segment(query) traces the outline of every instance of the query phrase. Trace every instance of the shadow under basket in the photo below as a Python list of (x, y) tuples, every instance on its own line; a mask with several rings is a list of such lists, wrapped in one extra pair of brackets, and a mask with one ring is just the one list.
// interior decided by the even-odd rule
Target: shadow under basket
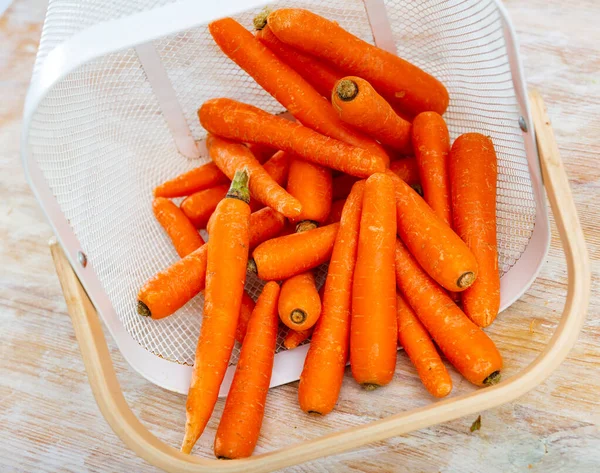
[[(368, 42), (400, 55), (440, 79), (447, 86), (452, 101), (445, 115), (452, 139), (467, 131), (480, 132), (492, 137), (499, 159), (497, 207), (502, 310), (525, 293), (537, 275), (548, 250), (550, 237), (544, 187), (556, 220), (568, 266), (568, 291), (562, 318), (547, 346), (530, 364), (493, 387), (461, 393), (447, 399), (242, 460), (224, 461), (185, 455), (153, 436), (129, 409), (116, 378), (100, 323), (100, 315), (124, 357), (140, 374), (161, 387), (184, 394), (187, 390), (203, 310), (201, 294), (172, 316), (156, 322), (136, 314), (136, 292), (149, 277), (178, 259), (151, 210), (152, 189), (164, 180), (206, 162), (205, 133), (197, 121), (196, 110), (206, 99), (224, 96), (251, 103), (274, 114), (285, 110), (217, 49), (207, 30), (208, 21), (230, 15), (249, 28), (265, 2), (248, 0), (209, 2), (130, 1), (116, 9), (113, 2), (93, 0), (75, 4), (58, 0), (50, 3), (25, 109), (22, 148), (23, 163), (29, 182), (57, 237), (51, 249), (94, 396), (106, 420), (125, 443), (148, 462), (170, 472), (271, 471), (468, 415), (514, 400), (546, 379), (568, 354), (584, 322), (590, 292), (590, 268), (582, 232), (565, 173), (541, 97), (534, 91), (528, 99), (512, 26), (500, 2), (495, 0), (331, 0), (281, 1), (268, 4), (269, 8), (306, 7), (334, 21)], [(297, 380), (301, 371), (307, 345), (288, 351), (282, 350), (279, 340), (271, 386)], [(221, 394), (227, 393), (238, 353), (236, 349)], [(256, 298), (261, 282), (250, 278), (246, 289)], [(402, 385), (386, 387), (402, 393)]]

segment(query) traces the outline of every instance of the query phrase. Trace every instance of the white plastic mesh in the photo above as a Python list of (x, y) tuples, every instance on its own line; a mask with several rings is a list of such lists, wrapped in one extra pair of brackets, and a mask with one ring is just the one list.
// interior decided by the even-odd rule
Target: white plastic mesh
[[(152, 188), (165, 180), (204, 162), (180, 156), (133, 48), (90, 62), (72, 73), (51, 90), (34, 115), (27, 144), (79, 240), (125, 328), (142, 347), (161, 357), (179, 363), (192, 364), (201, 318), (203, 299), (201, 294), (174, 315), (159, 321), (145, 319), (136, 313), (136, 294), (147, 278), (178, 259), (170, 243), (151, 213)], [(532, 234), (535, 218), (535, 207), (522, 136), (518, 124), (519, 115), (499, 13), (493, 0), (389, 0), (385, 1), (399, 54), (439, 78), (448, 88), (452, 101), (446, 115), (452, 138), (471, 130), (491, 135), (499, 157), (498, 202), (499, 261), (502, 274), (512, 267), (522, 254)], [(217, 49), (204, 25), (157, 41), (155, 45), (196, 140), (205, 137), (196, 117), (196, 109), (208, 98), (224, 96), (252, 103), (272, 113), (282, 112), (283, 108)], [(169, 2), (159, 1), (120, 2), (89, 0), (82, 2), (51, 1), (40, 48), (38, 66), (56, 44), (89, 25)], [(357, 36), (373, 42), (362, 0), (279, 1), (270, 7), (291, 6), (308, 8), (337, 22)], [(246, 286), (255, 299), (262, 284), (251, 277)], [(244, 25), (251, 29), (254, 10), (236, 17)], [(321, 269), (318, 276), (321, 281), (326, 271)]]

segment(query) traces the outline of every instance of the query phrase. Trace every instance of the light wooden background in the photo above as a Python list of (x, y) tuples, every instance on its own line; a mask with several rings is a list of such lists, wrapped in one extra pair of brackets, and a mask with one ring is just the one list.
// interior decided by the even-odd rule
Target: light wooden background
[[(596, 0), (510, 0), (506, 3), (518, 31), (528, 83), (543, 92), (570, 178), (594, 266), (593, 296), (587, 323), (577, 345), (565, 363), (542, 386), (513, 403), (482, 413), (482, 429), (474, 434), (468, 431), (474, 418), (466, 418), (286, 470), (290, 472), (325, 471), (427, 473), (600, 472), (600, 290), (598, 286), (600, 251), (600, 51), (600, 3)], [(26, 183), (18, 158), (21, 111), (39, 39), (45, 7), (44, 0), (17, 0), (0, 21), (0, 457), (0, 472), (153, 472), (158, 471), (128, 451), (103, 420), (93, 400), (47, 246), (51, 232)], [(345, 384), (338, 412), (322, 420), (304, 416), (296, 406), (296, 383), (272, 390), (268, 401), (264, 433), (257, 450), (264, 451), (429, 402), (416, 382), (409, 365), (402, 361), (396, 380), (407, 388), (379, 391), (367, 400), (350, 381)], [(504, 348), (509, 374), (530, 362), (545, 344), (555, 327), (564, 301), (567, 274), (560, 245), (554, 226), (551, 250), (539, 278), (523, 298), (502, 315), (491, 334)], [(184, 398), (151, 385), (131, 369), (111, 343), (113, 359), (127, 399), (137, 415), (158, 436), (175, 446), (179, 445), (184, 418)], [(209, 452), (216, 424), (212, 421), (196, 453)]]

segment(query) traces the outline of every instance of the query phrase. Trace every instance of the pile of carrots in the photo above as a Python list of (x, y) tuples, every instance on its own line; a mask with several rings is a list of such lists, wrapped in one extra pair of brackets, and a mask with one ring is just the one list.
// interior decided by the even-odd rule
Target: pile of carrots
[[(154, 213), (182, 259), (151, 278), (138, 293), (138, 313), (157, 319), (171, 315), (204, 289), (205, 305), (188, 400), (183, 452), (189, 453), (210, 420), (236, 339), (242, 350), (214, 443), (215, 456), (229, 459), (251, 456), (259, 436), (272, 369), (279, 322), (289, 328), (284, 345), (291, 349), (312, 338), (297, 392), (302, 411), (324, 415), (335, 409), (348, 360), (354, 379), (369, 391), (394, 380), (398, 341), (414, 365), (427, 391), (437, 398), (449, 395), (453, 384), (439, 352), (470, 382), (481, 387), (499, 382), (503, 358), (482, 328), (492, 323), (499, 310), (499, 279), (495, 219), (497, 160), (491, 138), (475, 133), (464, 134), (451, 143), (443, 115), (450, 101), (442, 83), (419, 68), (350, 34), (336, 23), (303, 9), (283, 9), (264, 13), (255, 19), (255, 35), (230, 17), (210, 23), (209, 30), (217, 46), (291, 113), (294, 122), (228, 98), (214, 98), (201, 105), (197, 115), (208, 135), (206, 145), (212, 161), (155, 187)], [(248, 270), (267, 282), (256, 303), (243, 291)], [(316, 286), (313, 270), (328, 261), (328, 274), (320, 293)], [(206, 228), (210, 238), (206, 244), (197, 230)], [(179, 207), (169, 199), (185, 196)]]

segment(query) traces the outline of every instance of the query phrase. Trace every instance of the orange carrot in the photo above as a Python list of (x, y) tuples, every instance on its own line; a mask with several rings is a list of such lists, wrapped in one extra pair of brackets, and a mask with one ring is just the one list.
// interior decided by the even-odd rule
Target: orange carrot
[(212, 235), (208, 243), (205, 300), (202, 323), (186, 406), (186, 418), (185, 433), (181, 451), (189, 454), (210, 419), (233, 348), (244, 288), (248, 255), (250, 215), (248, 181), (248, 174), (244, 169), (236, 172), (226, 198), (221, 201), (216, 209), (217, 217), (212, 227)]
[(208, 189), (223, 184), (227, 184), (229, 180), (217, 167), (215, 164), (211, 162), (186, 172), (158, 186), (154, 190), (154, 197), (160, 197), (173, 198), (187, 196), (205, 189)]
[(335, 70), (328, 64), (316, 58), (291, 47), (277, 39), (270, 29), (266, 21), (257, 23), (255, 18), (255, 27), (259, 30), (255, 33), (257, 38), (272, 51), (275, 53), (278, 58), (296, 71), (318, 92), (324, 97), (329, 98), (335, 84), (343, 75)]
[(155, 216), (170, 238), (179, 256), (183, 258), (203, 245), (204, 241), (185, 214), (171, 201), (162, 197), (154, 198), (153, 205), (153, 211)]
[(432, 110), (441, 114), (446, 110), (449, 101), (448, 92), (441, 82), (417, 67), (395, 55), (370, 44), (349, 33), (337, 24), (307, 10), (299, 9), (278, 9), (268, 15), (268, 24), (279, 40), (299, 50), (330, 62), (343, 72), (361, 77), (367, 81), (394, 106), (412, 116), (424, 111)]
[(394, 201), (394, 183), (387, 175), (378, 173), (368, 178), (365, 184), (356, 263), (353, 280), (350, 355), (353, 378), (368, 391), (387, 384), (392, 380), (395, 369), (397, 347), (396, 294), (394, 272), (394, 257), (396, 233), (396, 215)]
[(245, 168), (249, 175), (249, 186), (251, 195), (261, 202), (290, 218), (298, 216), (302, 209), (301, 203), (277, 184), (258, 162), (249, 150), (244, 145), (213, 135), (209, 135), (206, 142), (209, 154), (218, 167), (230, 178), (239, 169)]
[(292, 221), (299, 222), (299, 228), (307, 228), (306, 223), (310, 224), (309, 228), (314, 228), (325, 221), (330, 212), (332, 200), (332, 183), (331, 170), (317, 164), (306, 161), (296, 157), (292, 157), (288, 177), (287, 189), (290, 194), (300, 201), (302, 207), (302, 211), (299, 216), (292, 219)]
[(397, 215), (397, 230), (399, 235), (426, 272), (436, 281), (448, 290), (457, 292), (462, 291), (471, 285), (477, 276), (478, 265), (474, 255), (456, 233), (438, 217), (422, 198), (403, 181), (392, 172), (388, 171), (395, 183), (395, 188)]
[(344, 206), (346, 202), (346, 199), (340, 199), (333, 202), (331, 206), (330, 212), (325, 223), (325, 224), (329, 224), (334, 223), (340, 221)]
[(303, 342), (311, 337), (314, 327), (310, 327), (312, 328), (306, 330), (300, 331), (289, 329), (285, 336), (283, 343), (284, 347), (289, 350), (296, 348)]
[(452, 225), (450, 197), (450, 185), (448, 173), (448, 154), (450, 150), (450, 142), (449, 133), (444, 119), (438, 114), (434, 112), (425, 112), (418, 115), (413, 122), (412, 141), (419, 170), (424, 199), (438, 216), (448, 225)]
[(287, 182), (290, 163), (289, 155), (282, 151), (277, 151), (270, 159), (264, 163), (263, 168), (273, 179), (276, 183), (283, 187), (285, 186)]
[(390, 170), (412, 187), (419, 195), (423, 196), (423, 191), (420, 179), (418, 163), (415, 157), (404, 157), (391, 162), (390, 166)]
[(502, 367), (502, 358), (492, 340), (460, 310), (444, 290), (439, 287), (431, 277), (426, 274), (402, 242), (398, 239), (396, 247), (396, 278), (398, 286), (424, 326), (445, 356), (468, 381), (479, 386), (494, 384), (500, 381), (500, 371)]
[(500, 304), (500, 280), (498, 264), (496, 225), (496, 199), (497, 159), (491, 139), (477, 133), (469, 133), (461, 136), (454, 142), (450, 155), (449, 165), (452, 193), (452, 205), (454, 217), (454, 227), (459, 235), (473, 252), (479, 266), (478, 279), (462, 295), (463, 308), (467, 316), (479, 326), (485, 327), (492, 323), (498, 312)]
[(398, 340), (414, 365), (422, 382), (431, 395), (440, 398), (449, 394), (452, 389), (452, 380), (425, 328), (411, 307), (399, 293), (397, 299)]
[(237, 326), (235, 339), (241, 344), (243, 341), (247, 332), (248, 323), (255, 307), (255, 303), (253, 299), (244, 291), (241, 304), (240, 313)]
[(275, 148), (262, 144), (253, 143), (249, 143), (246, 145), (260, 164), (263, 164), (269, 160), (277, 151)]
[(255, 248), (252, 254), (253, 258), (250, 262), (249, 269), (257, 274), (261, 280), (284, 280), (296, 275), (314, 268), (329, 260), (338, 230), (339, 224), (336, 223), (304, 232), (283, 236), (266, 241)]
[(320, 134), (302, 125), (268, 113), (250, 105), (225, 98), (207, 100), (198, 111), (198, 116), (203, 127), (211, 133), (233, 140), (269, 144), (282, 150), (294, 153), (306, 160), (361, 177), (365, 177), (375, 172), (382, 172), (386, 166), (386, 160), (379, 155), (367, 150), (347, 144)]
[(353, 276), (357, 252), (364, 186), (364, 181), (355, 184), (349, 196), (343, 212), (328, 271), (322, 299), (322, 313), (316, 325), (300, 379), (298, 391), (300, 407), (306, 412), (324, 415), (332, 411), (337, 401), (341, 387), (348, 355), (349, 342)]
[(346, 174), (341, 174), (341, 175), (334, 177), (332, 181), (332, 200), (336, 200), (343, 199), (347, 198), (353, 186), (359, 179), (355, 176), (350, 175)]
[(291, 329), (299, 331), (306, 330), (314, 326), (318, 319), (321, 313), (321, 301), (317, 290), (315, 284), (314, 274), (309, 271), (291, 277), (284, 281), (282, 285), (278, 306), (279, 315), (282, 322)]
[(269, 388), (278, 333), (277, 302), (280, 290), (278, 283), (270, 282), (265, 285), (250, 319), (231, 386), (217, 431), (214, 446), (214, 453), (217, 458), (230, 459), (249, 457), (255, 448), (259, 435), (263, 419), (266, 400)]
[(354, 130), (339, 119), (328, 100), (322, 96), (292, 68), (283, 62), (270, 50), (241, 25), (230, 17), (209, 23), (209, 30), (216, 43), (227, 56), (245, 71), (286, 109), (304, 125), (322, 134), (361, 148), (367, 149), (385, 159), (389, 159), (383, 148), (372, 139)]
[(205, 228), (209, 219), (215, 210), (220, 201), (226, 196), (229, 186), (225, 184), (197, 192), (187, 197), (181, 202), (180, 207), (183, 212), (196, 228)]
[(411, 140), (411, 123), (398, 116), (386, 100), (374, 90), (369, 82), (359, 77), (347, 76), (338, 81), (333, 90), (331, 97), (332, 104), (341, 119), (366, 134), (402, 153), (408, 154), (412, 151)]

